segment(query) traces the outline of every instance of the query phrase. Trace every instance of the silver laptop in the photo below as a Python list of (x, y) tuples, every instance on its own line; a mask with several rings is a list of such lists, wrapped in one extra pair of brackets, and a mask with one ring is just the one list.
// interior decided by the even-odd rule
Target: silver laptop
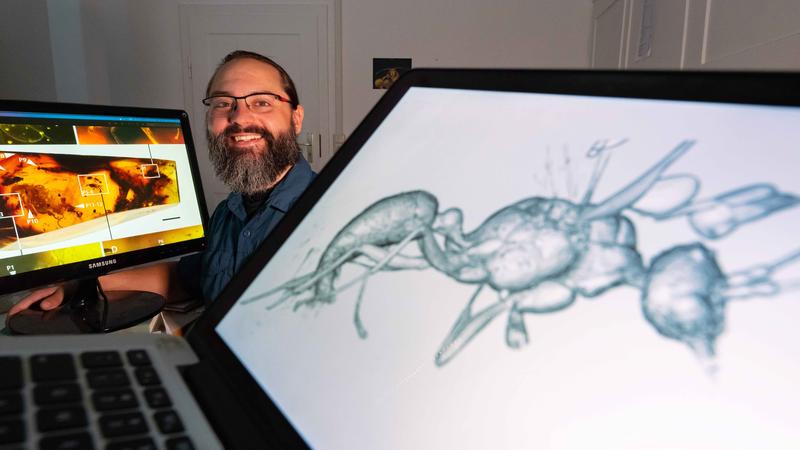
[[(64, 440), (81, 444), (71, 448), (121, 448), (499, 449), (799, 449), (800, 307), (800, 177), (800, 78), (797, 74), (608, 72), (482, 70), (414, 70), (389, 90), (262, 246), (184, 340), (159, 334), (2, 338), (3, 397), (22, 405), (0, 416), (4, 445), (31, 448)], [(79, 392), (67, 401), (41, 406), (36, 393), (58, 384), (76, 385)], [(127, 379), (125, 386), (95, 387), (93, 378)]]

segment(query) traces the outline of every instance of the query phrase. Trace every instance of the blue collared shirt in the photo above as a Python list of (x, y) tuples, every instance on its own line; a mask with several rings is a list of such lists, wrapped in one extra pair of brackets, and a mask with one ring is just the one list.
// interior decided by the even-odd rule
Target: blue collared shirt
[(178, 274), (184, 288), (193, 295), (200, 296), (207, 302), (215, 299), (302, 193), (314, 178), (315, 174), (308, 163), (301, 157), (284, 178), (273, 190), (258, 211), (248, 221), (241, 193), (232, 193), (216, 207), (209, 224), (207, 249), (203, 253), (187, 256), (181, 259), (178, 265)]

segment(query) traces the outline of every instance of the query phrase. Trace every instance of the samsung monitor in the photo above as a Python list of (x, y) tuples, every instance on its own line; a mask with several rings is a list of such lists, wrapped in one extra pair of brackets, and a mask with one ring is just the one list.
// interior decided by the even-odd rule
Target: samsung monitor
[(329, 449), (485, 449), (800, 448), (798, 418), (800, 363), (800, 242), (797, 231), (800, 220), (800, 77), (796, 74), (682, 73), (479, 70), (413, 70), (389, 90), (188, 336), (215, 378), (236, 387), (234, 401), (256, 428), (269, 429), (270, 408), (281, 413), (310, 447)]
[(4, 294), (66, 281), (78, 281), (64, 305), (56, 310), (45, 312), (34, 308), (10, 317), (9, 328), (15, 333), (63, 333), (108, 331), (128, 326), (154, 315), (164, 304), (163, 296), (145, 291), (103, 292), (96, 278), (108, 272), (200, 251), (205, 247), (205, 222), (207, 216), (187, 114), (180, 110), (150, 109), (49, 103), (1, 101), (0, 106), (0, 293)]

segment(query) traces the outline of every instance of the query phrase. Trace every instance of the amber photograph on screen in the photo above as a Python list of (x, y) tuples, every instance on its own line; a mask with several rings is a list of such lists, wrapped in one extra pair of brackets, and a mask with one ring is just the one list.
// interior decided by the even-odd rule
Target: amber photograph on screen
[(183, 144), (184, 140), (180, 127), (173, 126), (161, 127), (136, 126), (132, 125), (104, 126), (92, 126), (75, 126), (75, 131), (79, 144), (84, 145), (115, 144)]
[(29, 153), (0, 153), (0, 165), (4, 170), (0, 172), (0, 251), (35, 247), (96, 231), (143, 215), (156, 208), (179, 204), (180, 199), (175, 161), (161, 159)]

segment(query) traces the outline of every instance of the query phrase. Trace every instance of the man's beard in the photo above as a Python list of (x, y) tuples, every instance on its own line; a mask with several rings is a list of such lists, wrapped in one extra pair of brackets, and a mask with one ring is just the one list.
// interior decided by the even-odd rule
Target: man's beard
[[(254, 126), (243, 128), (237, 125), (229, 125), (220, 135), (214, 136), (207, 132), (209, 147), (209, 157), (217, 175), (232, 191), (245, 194), (252, 194), (265, 191), (274, 184), (287, 168), (293, 165), (298, 161), (300, 154), (299, 146), (296, 141), (296, 133), (291, 126), (287, 132), (275, 137), (271, 132), (263, 128)], [(258, 133), (264, 138), (264, 145), (259, 148), (244, 151), (228, 149), (226, 145), (227, 139), (232, 133)]]

